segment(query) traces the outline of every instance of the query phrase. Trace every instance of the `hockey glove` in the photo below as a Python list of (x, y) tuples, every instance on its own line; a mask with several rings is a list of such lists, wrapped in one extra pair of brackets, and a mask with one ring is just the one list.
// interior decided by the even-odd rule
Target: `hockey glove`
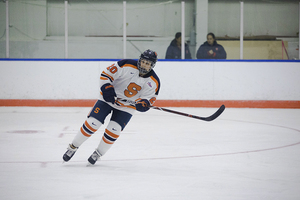
[(101, 87), (102, 95), (103, 93), (103, 98), (106, 102), (110, 102), (114, 104), (115, 102), (115, 97), (117, 96), (114, 89), (113, 85), (112, 85), (108, 83), (106, 84), (105, 84)]
[(149, 110), (150, 109), (149, 105), (150, 107), (150, 103), (147, 99), (143, 99), (141, 100), (136, 103), (136, 110), (141, 112), (145, 112)]

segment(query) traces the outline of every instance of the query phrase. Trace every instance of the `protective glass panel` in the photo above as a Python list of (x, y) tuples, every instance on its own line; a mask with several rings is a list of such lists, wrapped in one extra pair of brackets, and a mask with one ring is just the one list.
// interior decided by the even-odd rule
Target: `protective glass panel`
[[(172, 59), (180, 59), (181, 51), (178, 47), (174, 42), (176, 33), (181, 32), (182, 28), (181, 24), (182, 12), (182, 1), (129, 1), (127, 4), (127, 42), (126, 46), (127, 52), (126, 57), (130, 58), (134, 58), (145, 50), (150, 49), (156, 51), (159, 59), (165, 59), (166, 57), (168, 46), (176, 45), (176, 46), (172, 47)], [(185, 1), (184, 9), (185, 15), (185, 40), (188, 44), (190, 41), (190, 33), (193, 27), (194, 9), (194, 1)]]
[[(66, 58), (80, 58), (113, 59), (132, 58), (137, 59), (143, 50), (150, 49), (156, 51), (159, 59), (181, 59), (180, 45), (175, 39), (175, 34), (182, 31), (182, 1), (178, 0), (172, 1), (155, 0), (151, 1), (139, 0), (124, 1), (120, 0), (69, 0), (66, 9), (64, 0), (9, 0), (9, 58)], [(299, 0), (244, 0), (243, 5), (243, 59), (299, 59)], [(198, 50), (207, 40), (207, 33), (214, 33), (217, 43), (221, 45), (226, 53), (226, 59), (241, 59), (240, 30), (241, 2), (237, 0), (209, 0), (205, 1), (199, 0), (186, 0), (184, 4), (184, 39), (189, 54), (192, 59), (216, 59), (219, 48), (214, 52), (209, 52), (210, 49), (202, 52), (202, 57), (198, 55)], [(6, 4), (4, 0), (0, 4), (0, 58), (6, 58)], [(126, 17), (126, 43), (124, 39), (123, 18)], [(167, 51), (171, 45), (173, 54), (168, 58)], [(66, 19), (65, 15), (67, 11), (67, 26), (65, 26)], [(126, 6), (126, 15), (124, 13), (124, 6)], [(65, 36), (67, 32), (67, 41)]]
[(4, 3), (0, 3), (0, 20), (1, 18), (0, 23), (0, 58), (5, 58), (6, 56), (6, 19), (5, 21), (6, 17), (6, 7)]
[[(273, 1), (257, 0), (252, 1), (248, 0), (245, 0), (243, 4), (243, 18), (244, 16), (243, 31), (243, 59), (298, 59), (298, 42), (299, 20), (298, 14), (299, 10), (299, 1), (288, 0), (284, 1), (277, 0)], [(240, 59), (240, 25), (241, 1), (232, 1), (210, 0), (208, 6), (208, 32), (212, 32), (216, 35), (217, 41), (219, 44), (223, 45), (227, 53), (227, 59)]]

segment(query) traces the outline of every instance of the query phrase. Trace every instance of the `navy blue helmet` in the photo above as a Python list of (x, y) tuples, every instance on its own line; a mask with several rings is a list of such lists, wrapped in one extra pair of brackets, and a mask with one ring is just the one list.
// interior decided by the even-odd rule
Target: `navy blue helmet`
[[(140, 57), (138, 61), (138, 68), (140, 72), (140, 74), (146, 74), (151, 71), (154, 67), (157, 61), (157, 54), (156, 52), (149, 49), (145, 51), (140, 55)], [(148, 71), (145, 69), (141, 67), (141, 60), (143, 59), (151, 62), (151, 69)]]

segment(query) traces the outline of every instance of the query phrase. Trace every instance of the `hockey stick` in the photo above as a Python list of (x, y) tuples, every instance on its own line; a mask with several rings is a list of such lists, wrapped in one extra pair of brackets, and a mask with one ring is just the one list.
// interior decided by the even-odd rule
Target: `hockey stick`
[[(154, 106), (150, 106), (150, 108), (167, 112), (180, 115), (189, 117), (205, 121), (212, 121), (214, 120), (222, 114), (225, 109), (225, 105), (222, 105), (215, 113), (208, 117), (202, 117), (189, 114), (176, 111), (160, 107)], [(136, 102), (134, 101), (127, 100), (125, 99), (118, 98), (116, 99), (125, 102), (130, 103), (134, 106)]]
[(205, 121), (212, 121), (216, 119), (216, 118), (220, 116), (225, 109), (225, 105), (222, 105), (215, 113), (208, 117), (202, 117), (193, 115), (180, 112), (164, 108), (160, 107), (153, 106), (149, 107), (151, 108), (167, 112), (180, 115), (189, 117)]

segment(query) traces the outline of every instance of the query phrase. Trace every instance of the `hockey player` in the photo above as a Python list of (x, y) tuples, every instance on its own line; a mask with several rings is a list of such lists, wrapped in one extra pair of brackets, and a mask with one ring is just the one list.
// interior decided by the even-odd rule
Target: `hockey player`
[(97, 160), (107, 152), (117, 139), (122, 131), (128, 123), (135, 111), (146, 112), (155, 101), (159, 92), (160, 86), (160, 81), (153, 69), (157, 61), (157, 53), (148, 49), (141, 54), (138, 61), (129, 59), (120, 60), (108, 67), (101, 73), (100, 80), (100, 94), (99, 98), (90, 112), (79, 131), (74, 138), (72, 142), (68, 147), (66, 152), (63, 156), (63, 160), (68, 163), (79, 147), (103, 125), (106, 117), (112, 112), (111, 118), (106, 128), (102, 138), (98, 146), (88, 159), (89, 164), (94, 165)]

